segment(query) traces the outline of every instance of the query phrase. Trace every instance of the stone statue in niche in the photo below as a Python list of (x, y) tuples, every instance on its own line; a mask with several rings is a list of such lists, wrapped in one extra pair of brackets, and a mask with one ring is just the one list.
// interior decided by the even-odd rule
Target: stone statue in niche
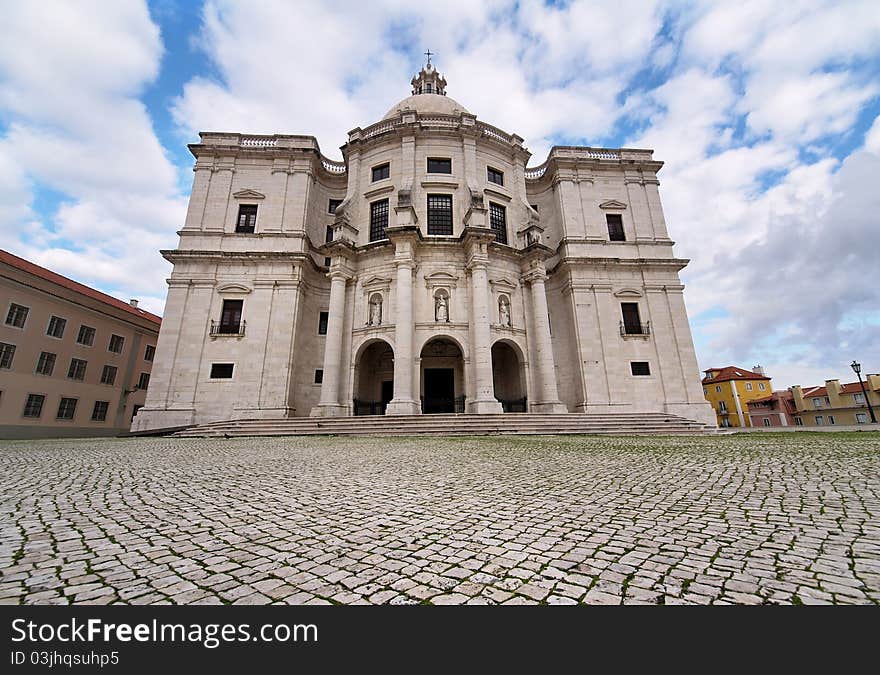
[(441, 294), (437, 294), (435, 301), (435, 320), (439, 322), (449, 322), (448, 301), (445, 295)]
[(371, 298), (370, 305), (370, 313), (368, 325), (377, 326), (381, 325), (382, 321), (382, 295), (376, 294)]
[(511, 321), (509, 301), (506, 296), (501, 296), (499, 303), (499, 321), (502, 326), (511, 326)]

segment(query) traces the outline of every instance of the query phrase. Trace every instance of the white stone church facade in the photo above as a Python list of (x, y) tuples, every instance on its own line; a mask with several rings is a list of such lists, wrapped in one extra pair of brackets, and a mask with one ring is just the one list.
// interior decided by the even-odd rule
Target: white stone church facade
[(429, 62), (412, 81), (413, 94), (395, 105), (380, 122), (350, 131), (341, 163), (324, 158), (313, 136), (247, 136), (234, 133), (203, 133), (191, 150), (196, 159), (192, 193), (178, 248), (161, 253), (174, 265), (146, 403), (133, 422), (134, 431), (223, 420), (376, 414), (405, 415), (450, 412), (663, 412), (714, 425), (714, 415), (704, 399), (678, 273), (688, 262), (674, 257), (661, 206), (656, 175), (662, 165), (649, 150), (554, 147), (543, 165), (526, 169), (530, 156), (521, 138), (480, 121), (445, 93), (446, 81)]

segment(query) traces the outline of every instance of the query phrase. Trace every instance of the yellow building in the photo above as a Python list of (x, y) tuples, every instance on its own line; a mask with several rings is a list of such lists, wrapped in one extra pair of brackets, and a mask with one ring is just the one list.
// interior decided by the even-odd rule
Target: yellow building
[(751, 370), (731, 366), (721, 368), (711, 368), (705, 371), (705, 376), (702, 381), (704, 395), (715, 411), (719, 427), (751, 427), (748, 407), (749, 401), (766, 397), (772, 393), (771, 378), (765, 375), (761, 366), (756, 366)]
[(819, 386), (803, 388), (798, 385), (791, 387), (796, 410), (795, 424), (799, 426), (829, 426), (869, 424), (871, 420), (867, 404), (868, 400), (874, 410), (875, 416), (880, 415), (880, 374), (868, 374), (864, 379), (864, 393), (858, 381), (841, 385), (839, 380), (827, 380), (824, 387)]

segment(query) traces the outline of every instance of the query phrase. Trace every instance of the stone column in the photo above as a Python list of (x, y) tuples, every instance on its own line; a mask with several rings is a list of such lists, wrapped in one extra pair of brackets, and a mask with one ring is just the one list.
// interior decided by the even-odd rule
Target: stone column
[(331, 279), (331, 289), (328, 316), (328, 322), (323, 365), (323, 377), (319, 404), (311, 410), (311, 416), (318, 417), (344, 416), (348, 410), (348, 406), (339, 404), (340, 369), (344, 322), (346, 285), (349, 276), (336, 261), (329, 275)]
[(530, 406), (533, 411), (547, 413), (563, 413), (568, 412), (567, 408), (558, 398), (557, 383), (545, 288), (545, 273), (542, 264), (525, 276), (525, 281), (530, 284), (531, 293), (533, 337), (537, 359), (538, 377), (540, 384), (538, 391), (540, 398)]
[(470, 404), (470, 412), (479, 414), (504, 412), (501, 403), (495, 398), (491, 354), (491, 347), (488, 276), (486, 262), (473, 260), (470, 267), (471, 279), (472, 310), (471, 319), (473, 328), (472, 333), (474, 342), (471, 347), (472, 362), (474, 366), (475, 384), (475, 398)]
[[(389, 232), (389, 237), (395, 245), (395, 262), (397, 269), (395, 299), (394, 395), (386, 408), (386, 415), (412, 415), (421, 413), (420, 405), (413, 397), (413, 336), (414, 332), (413, 309), (413, 285), (415, 232), (409, 226), (400, 226)], [(398, 208), (398, 219), (402, 218), (403, 207)]]

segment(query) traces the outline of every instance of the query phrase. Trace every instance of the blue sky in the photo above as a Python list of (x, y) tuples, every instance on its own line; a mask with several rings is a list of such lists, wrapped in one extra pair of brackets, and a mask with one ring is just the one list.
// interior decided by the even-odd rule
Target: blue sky
[(683, 276), (700, 367), (763, 364), (779, 388), (837, 377), (850, 381), (847, 363), (858, 358), (869, 372), (880, 372), (880, 219), (880, 15), (875, 1), (829, 2), (570, 2), (449, 0), (431, 5), (385, 0), (368, 3), (266, 0), (250, 2), (24, 2), (6, 9), (7, 30), (0, 48), (0, 246), (123, 299), (139, 297), (145, 307), (161, 313), (169, 267), (157, 250), (176, 246), (190, 188), (192, 159), (185, 146), (202, 130), (315, 134), (325, 154), (336, 157), (349, 129), (375, 121), (408, 92), (408, 82), (429, 46), (448, 83), (448, 93), (480, 118), (524, 137), (538, 165), (553, 144), (648, 147), (666, 164), (660, 175), (665, 214), (678, 256), (692, 259)]

